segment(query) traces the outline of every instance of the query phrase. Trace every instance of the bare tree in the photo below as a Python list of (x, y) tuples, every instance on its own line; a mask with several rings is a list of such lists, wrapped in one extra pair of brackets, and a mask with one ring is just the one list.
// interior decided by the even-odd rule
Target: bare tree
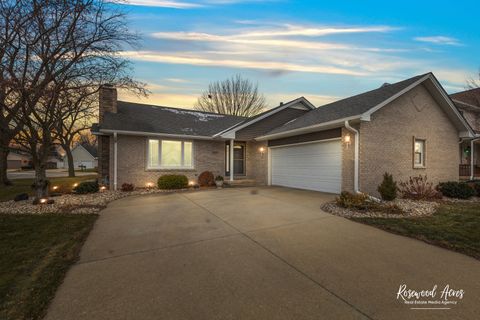
[[(121, 58), (117, 53), (126, 45), (134, 45), (139, 38), (128, 30), (124, 15), (112, 1), (102, 0), (77, 0), (67, 1), (31, 0), (24, 3), (31, 17), (25, 24), (25, 28), (37, 35), (38, 41), (26, 47), (26, 59), (37, 62), (27, 67), (26, 74), (37, 74), (39, 67), (42, 71), (38, 76), (43, 80), (39, 83), (27, 80), (28, 91), (20, 89), (19, 99), (26, 102), (21, 103), (22, 119), (22, 130), (17, 136), (17, 141), (30, 152), (35, 170), (35, 188), (37, 198), (47, 195), (46, 163), (51, 147), (63, 135), (64, 131), (60, 131), (58, 122), (66, 120), (74, 108), (67, 102), (71, 100), (72, 92), (84, 90), (94, 90), (103, 84), (110, 83), (120, 87), (132, 89), (141, 94), (145, 93), (143, 86), (128, 76), (129, 62)], [(31, 37), (21, 31), (20, 38)]]
[(66, 97), (58, 104), (64, 104), (58, 107), (65, 112), (62, 117), (56, 121), (57, 125), (56, 130), (58, 133), (58, 144), (65, 150), (68, 166), (68, 173), (69, 177), (75, 177), (75, 171), (72, 150), (73, 145), (76, 140), (81, 138), (82, 133), (86, 131), (91, 125), (95, 112), (97, 100), (96, 95), (97, 90), (88, 90), (88, 88), (84, 88), (82, 89), (77, 89), (66, 93)]
[(206, 91), (198, 99), (194, 107), (197, 110), (225, 114), (248, 117), (261, 113), (266, 106), (265, 97), (258, 92), (258, 84), (253, 84), (250, 80), (243, 78), (238, 74), (228, 79), (211, 83)]

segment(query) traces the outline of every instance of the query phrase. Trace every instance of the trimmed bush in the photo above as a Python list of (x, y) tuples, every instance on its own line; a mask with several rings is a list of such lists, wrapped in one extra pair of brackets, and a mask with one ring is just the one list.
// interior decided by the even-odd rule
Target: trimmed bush
[(124, 192), (130, 192), (134, 190), (134, 184), (124, 183), (123, 183), (121, 187), (121, 191)]
[(205, 171), (201, 173), (198, 178), (198, 183), (200, 187), (203, 187), (214, 186), (215, 184), (214, 176), (212, 172), (208, 171)]
[(393, 180), (393, 176), (390, 174), (386, 172), (384, 174), (382, 183), (378, 186), (378, 189), (377, 189), (380, 194), (382, 199), (386, 201), (392, 201), (396, 199), (397, 195), (397, 183)]
[(402, 209), (395, 204), (386, 204), (377, 202), (371, 198), (368, 194), (354, 194), (344, 191), (340, 196), (336, 198), (337, 205), (351, 210), (361, 211), (380, 212), (388, 214), (403, 214)]
[(437, 189), (445, 196), (452, 198), (464, 199), (468, 199), (475, 195), (475, 189), (466, 183), (464, 182), (451, 181), (438, 184)]
[(76, 187), (72, 190), (76, 193), (81, 194), (95, 193), (99, 191), (99, 185), (97, 181), (83, 181), (85, 182), (82, 182)]
[(215, 176), (215, 181), (224, 181), (224, 180), (223, 176), (219, 175), (216, 177)]
[(172, 174), (168, 174), (166, 175), (162, 175), (158, 180), (158, 188), (161, 189), (180, 189), (187, 188), (188, 186), (188, 178), (184, 175)]
[(399, 190), (404, 198), (415, 200), (430, 200), (437, 199), (441, 198), (442, 194), (433, 188), (433, 183), (428, 182), (426, 174), (425, 176), (420, 175), (415, 177), (410, 177), (409, 180), (399, 183)]
[(336, 202), (339, 206), (350, 209), (354, 209), (364, 211), (374, 208), (377, 204), (366, 194), (353, 194), (344, 190), (340, 195), (340, 196), (336, 198)]
[(473, 186), (476, 192), (477, 197), (480, 197), (480, 182), (475, 182)]

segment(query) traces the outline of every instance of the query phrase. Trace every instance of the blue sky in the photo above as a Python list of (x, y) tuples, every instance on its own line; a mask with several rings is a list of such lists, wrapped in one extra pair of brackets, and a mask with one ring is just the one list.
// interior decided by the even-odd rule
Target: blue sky
[(211, 81), (220, 80), (238, 73), (258, 83), (260, 91), (264, 93), (271, 108), (281, 102), (304, 96), (317, 106), (378, 87), (385, 82), (394, 82), (432, 70), (448, 92), (464, 91), (468, 80), (477, 78), (480, 65), (477, 3), (466, 1), (350, 1), (200, 0), (129, 0), (123, 5), (127, 11), (130, 27), (142, 35), (141, 47), (122, 53), (133, 61), (135, 78), (147, 83), (151, 93), (150, 97), (140, 99), (125, 93), (120, 94), (120, 99), (163, 105), (191, 108), (199, 95)]

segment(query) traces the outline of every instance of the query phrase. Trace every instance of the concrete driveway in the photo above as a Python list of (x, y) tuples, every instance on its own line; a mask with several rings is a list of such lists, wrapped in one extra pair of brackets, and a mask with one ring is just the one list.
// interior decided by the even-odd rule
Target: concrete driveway
[[(333, 195), (283, 188), (240, 188), (126, 198), (112, 203), (102, 213), (82, 251), (80, 261), (72, 267), (49, 309), (46, 319), (323, 319), (478, 319), (480, 300), (480, 261), (411, 239), (395, 235), (322, 212), (319, 208), (322, 203), (332, 199)], [(464, 298), (456, 305), (449, 305), (450, 310), (415, 310), (398, 300), (396, 295), (401, 283), (415, 290), (427, 290), (437, 284), (440, 292), (447, 283), (452, 288), (465, 290)]]

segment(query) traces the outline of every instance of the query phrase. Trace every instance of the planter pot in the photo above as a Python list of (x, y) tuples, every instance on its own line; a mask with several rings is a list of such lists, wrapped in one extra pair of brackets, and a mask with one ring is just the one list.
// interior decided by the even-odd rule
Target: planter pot
[(215, 183), (217, 187), (217, 188), (221, 188), (223, 185), (224, 181), (215, 181)]

